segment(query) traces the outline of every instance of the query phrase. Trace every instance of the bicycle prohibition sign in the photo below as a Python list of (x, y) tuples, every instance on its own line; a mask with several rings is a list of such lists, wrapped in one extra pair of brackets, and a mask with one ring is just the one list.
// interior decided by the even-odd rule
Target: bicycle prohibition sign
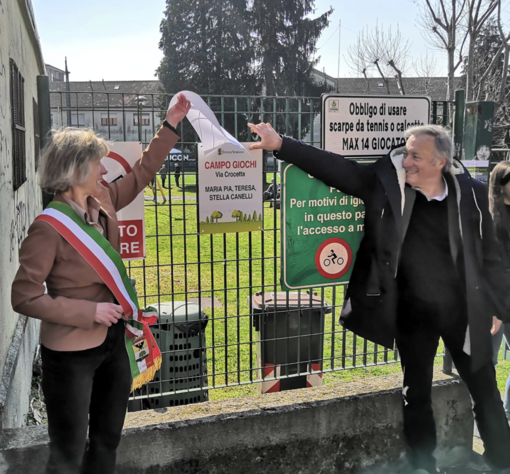
[(350, 269), (352, 262), (352, 251), (349, 244), (344, 240), (340, 238), (330, 238), (323, 242), (316, 251), (315, 260), (315, 265), (319, 273), (324, 277), (328, 279), (336, 279), (344, 275)]

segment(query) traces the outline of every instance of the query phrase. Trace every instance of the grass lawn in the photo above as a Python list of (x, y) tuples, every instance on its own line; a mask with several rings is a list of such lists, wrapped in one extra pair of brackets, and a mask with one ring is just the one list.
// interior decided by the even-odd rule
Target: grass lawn
[[(214, 298), (222, 305), (212, 308), (204, 308), (209, 318), (206, 334), (209, 385), (216, 388), (210, 391), (210, 399), (230, 398), (257, 393), (257, 379), (256, 332), (253, 327), (251, 296), (259, 291), (268, 292), (280, 291), (280, 211), (264, 203), (263, 231), (225, 234), (199, 235), (197, 223), (196, 180), (194, 175), (181, 175), (181, 188), (175, 187), (172, 175), (171, 201), (163, 202), (160, 198), (157, 205), (151, 200), (145, 201), (146, 229), (146, 260), (130, 262), (130, 274), (135, 278), (141, 305), (169, 301), (187, 301), (191, 298), (205, 297)], [(391, 363), (396, 357), (395, 351), (387, 351), (344, 330), (338, 323), (338, 317), (343, 300), (343, 286), (315, 290), (332, 308), (332, 313), (324, 315), (323, 353), (324, 383), (328, 383), (400, 372), (400, 363)], [(503, 361), (497, 366), (498, 384), (502, 390), (510, 370), (510, 362)], [(301, 336), (300, 344), (309, 344), (310, 337)], [(285, 342), (278, 341), (280, 351), (286, 351)], [(302, 303), (306, 304), (308, 294), (301, 292)], [(152, 191), (146, 187), (145, 196), (152, 197)], [(442, 364), (442, 359), (438, 358), (435, 363)], [(168, 199), (168, 189), (163, 191)], [(306, 360), (317, 356), (311, 355)]]

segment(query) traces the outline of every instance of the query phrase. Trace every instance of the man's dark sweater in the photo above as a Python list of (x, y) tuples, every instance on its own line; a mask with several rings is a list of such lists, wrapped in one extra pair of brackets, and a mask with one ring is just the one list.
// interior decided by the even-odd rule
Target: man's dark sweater
[(430, 201), (418, 190), (408, 228), (403, 245), (399, 270), (397, 275), (400, 295), (400, 309), (429, 316), (445, 314), (459, 310), (463, 295), (457, 271), (453, 261), (450, 247), (448, 231), (448, 212), (447, 199), (456, 199), (453, 194), (441, 201), (435, 200)]

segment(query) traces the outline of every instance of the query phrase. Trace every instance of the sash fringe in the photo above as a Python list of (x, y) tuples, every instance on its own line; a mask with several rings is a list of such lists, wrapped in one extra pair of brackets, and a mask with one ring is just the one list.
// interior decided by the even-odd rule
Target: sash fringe
[(157, 371), (160, 370), (162, 362), (162, 357), (161, 355), (154, 358), (154, 365), (148, 368), (143, 372), (134, 378), (132, 382), (131, 392), (136, 389), (140, 388), (144, 385), (153, 380)]

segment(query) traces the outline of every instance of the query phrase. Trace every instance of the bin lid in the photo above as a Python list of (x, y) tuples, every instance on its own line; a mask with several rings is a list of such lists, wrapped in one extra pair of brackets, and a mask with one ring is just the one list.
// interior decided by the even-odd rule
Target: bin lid
[(327, 302), (321, 300), (321, 297), (314, 293), (310, 295), (309, 291), (300, 293), (296, 292), (265, 292), (267, 293), (258, 292), (254, 294), (252, 299), (253, 307), (258, 310), (272, 310), (280, 308), (298, 309), (317, 308), (323, 307), (326, 312), (331, 312), (331, 309)]
[(161, 324), (167, 323), (196, 321), (206, 319), (203, 310), (201, 312), (198, 304), (184, 301), (172, 301), (170, 302), (162, 302), (159, 304), (154, 304), (150, 305), (157, 308), (159, 313), (159, 320)]

